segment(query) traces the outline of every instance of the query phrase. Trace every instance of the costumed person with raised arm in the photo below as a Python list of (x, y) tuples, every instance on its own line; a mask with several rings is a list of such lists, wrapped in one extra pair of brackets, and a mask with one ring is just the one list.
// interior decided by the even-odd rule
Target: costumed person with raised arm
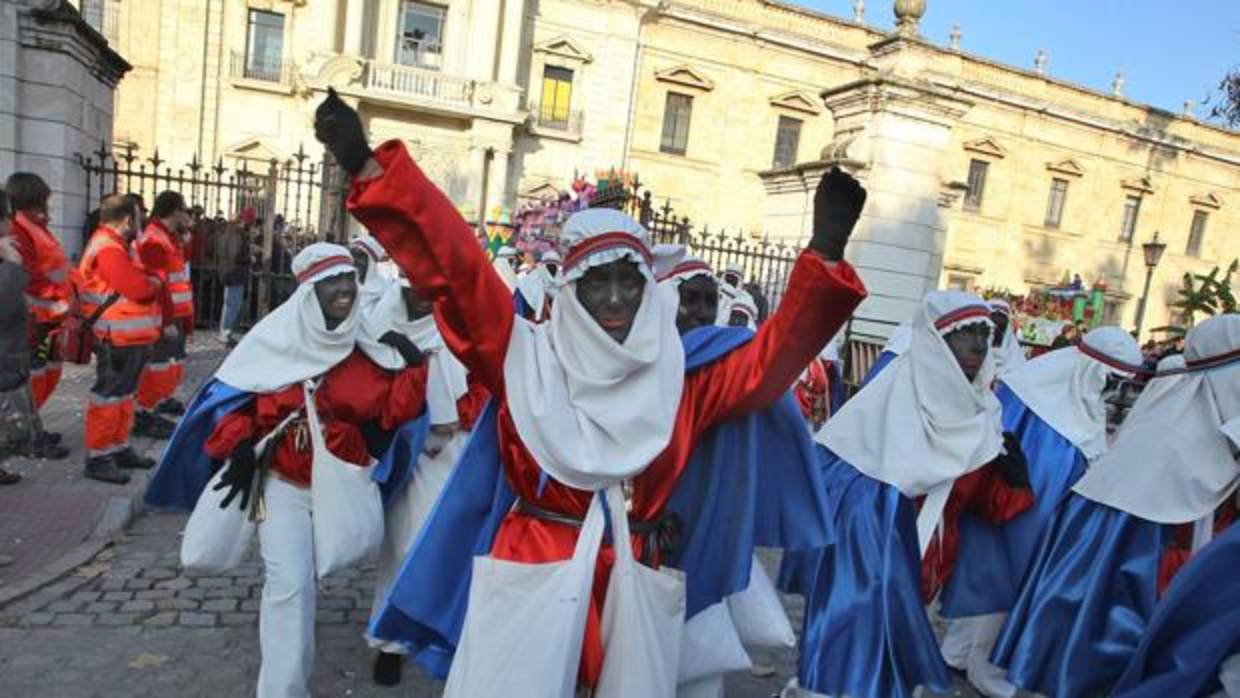
[(362, 234), (352, 237), (348, 248), (358, 275), (359, 283), (358, 299), (363, 313), (383, 296), (391, 281), (382, 275), (379, 265), (387, 259), (387, 251), (370, 235)]
[(1020, 343), (1012, 308), (1009, 302), (1000, 298), (994, 298), (987, 301), (991, 309), (991, 318), (995, 328), (992, 340), (992, 350), (995, 356), (996, 376), (1001, 379), (1008, 374), (1020, 369), (1027, 361), (1023, 348)]
[(974, 295), (955, 291), (937, 291), (929, 293), (912, 320), (909, 346), (840, 410), (814, 438), (827, 449), (825, 468), (836, 542), (822, 551), (819, 567), (808, 581), (800, 666), (796, 682), (785, 691), (786, 696), (849, 696), (853, 698), (889, 698), (913, 695), (918, 686), (944, 692), (953, 686), (924, 608), (949, 578), (957, 559), (960, 514), (972, 510), (995, 524), (1002, 524), (1033, 505), (1023, 457), (1014, 437), (1001, 433), (1000, 406), (991, 389), (995, 361), (989, 351), (991, 326), (988, 306)]
[[(373, 431), (390, 431), (410, 422), (425, 408), (426, 366), (421, 353), (410, 339), (391, 331), (377, 338), (361, 338), (357, 276), (349, 251), (343, 246), (323, 242), (307, 246), (292, 259), (292, 270), (299, 284), (290, 298), (262, 319), (228, 356), (210, 381), (199, 392), (166, 448), (161, 465), (146, 493), (146, 503), (161, 508), (193, 509), (215, 473), (220, 472), (213, 490), (225, 493), (219, 507), (226, 508), (238, 497), (244, 511), (253, 497), (262, 498), (266, 517), (256, 526), (265, 577), (259, 615), (259, 642), (262, 656), (256, 694), (260, 697), (308, 696), (313, 663), (317, 576), (325, 563), (318, 558), (323, 524), (314, 503), (320, 499), (312, 474), (323, 467), (352, 469), (372, 465)], [(369, 357), (388, 353), (388, 369)], [(255, 492), (255, 481), (265, 483)]]
[[(403, 276), (388, 286), (383, 295), (364, 315), (359, 344), (373, 362), (390, 371), (400, 371), (409, 364), (404, 354), (425, 355), (428, 368), (425, 416), (402, 428), (377, 465), (377, 478), (384, 482), (385, 516), (384, 542), (380, 548), (372, 613), (381, 607), (397, 571), (458, 458), (479, 411), (478, 401), (470, 393), (466, 370), (447, 349), (437, 328), (431, 303), (420, 297)], [(399, 684), (405, 651), (403, 645), (368, 637), (368, 644), (379, 651), (373, 670), (375, 683), (387, 686)], [(403, 352), (392, 345), (410, 344)], [(401, 339), (388, 336), (395, 332)]]
[(1027, 565), (1035, 553), (1042, 532), (1051, 524), (1056, 508), (1091, 463), (1103, 455), (1108, 447), (1108, 426), (1116, 420), (1115, 400), (1122, 386), (1140, 370), (1141, 352), (1130, 334), (1118, 327), (1104, 327), (1089, 331), (1078, 345), (1047, 353), (1002, 376), (996, 393), (1003, 408), (1003, 429), (1017, 436), (1027, 460), (1036, 506), (998, 528), (967, 513), (961, 520), (960, 560), (969, 562), (958, 564), (940, 596), (940, 614), (952, 621), (942, 647), (947, 664), (965, 672), (977, 690), (992, 698), (1011, 698), (1017, 691), (988, 660), (1008, 610), (1014, 602)]
[[(481, 519), (496, 513), (502, 520), (493, 536), (470, 539), (456, 530), (442, 542), (433, 529), (448, 512), (454, 482), (472, 475), (459, 464), (415, 545), (373, 631), (395, 630), (410, 645), (419, 629), (436, 635), (441, 650), (456, 651), (448, 688), (461, 670), (461, 656), (483, 657), (487, 647), (470, 645), (469, 622), (461, 603), (479, 581), (468, 574), (474, 552), (515, 564), (524, 576), (544, 568), (530, 566), (574, 557), (579, 532), (597, 520), (595, 491), (606, 491), (613, 521), (625, 519), (615, 508), (616, 485), (628, 482), (628, 514), (636, 534), (632, 555), (658, 566), (664, 509), (701, 435), (719, 422), (766, 407), (779, 399), (866, 294), (860, 280), (841, 256), (864, 201), (864, 190), (850, 177), (836, 170), (824, 178), (812, 245), (800, 256), (778, 312), (745, 345), (686, 375), (686, 355), (675, 326), (676, 304), (656, 288), (647, 231), (617, 211), (586, 210), (569, 218), (561, 238), (567, 246), (549, 322), (532, 324), (511, 312), (511, 293), (474, 242), (473, 233), (447, 198), (423, 175), (400, 142), (392, 141), (371, 152), (357, 114), (332, 93), (317, 111), (316, 134), (354, 177), (349, 210), (382, 242), (421, 294), (433, 299), (447, 346), (488, 387), (497, 410), (491, 422), (504, 477), (464, 492), (487, 500)], [(601, 636), (611, 561), (630, 555), (606, 544), (598, 556), (598, 578), (579, 634), (565, 635), (554, 628), (529, 628), (520, 647), (506, 645), (507, 654), (551, 651), (528, 641), (534, 635), (580, 644), (579, 671), (548, 676), (536, 666), (507, 667), (488, 677), (498, 687), (540, 679), (550, 685), (595, 686), (608, 667)], [(414, 584), (419, 555), (442, 543), (434, 558), (464, 554), (464, 567), (423, 571), (441, 577), (430, 585)], [(518, 593), (497, 623), (528, 617)], [(485, 416), (475, 429), (475, 442), (488, 423)], [(608, 618), (628, 618), (624, 607)], [(615, 651), (614, 661), (634, 658)], [(747, 564), (752, 550), (740, 550)]]
[(1154, 610), (1161, 584), (1168, 582), (1187, 557), (1168, 547), (1182, 534), (1195, 551), (1232, 520), (1235, 509), (1233, 495), (1240, 481), (1233, 443), (1240, 414), (1240, 385), (1235, 363), (1240, 352), (1240, 315), (1228, 314), (1206, 320), (1187, 333), (1184, 372), (1153, 378), (1123, 423), (1111, 448), (1088, 469), (1059, 507), (1024, 575), (1019, 595), (1000, 634), (991, 661), (1008, 670), (1008, 679), (1020, 688), (1062, 698), (1107, 694), (1131, 661)]

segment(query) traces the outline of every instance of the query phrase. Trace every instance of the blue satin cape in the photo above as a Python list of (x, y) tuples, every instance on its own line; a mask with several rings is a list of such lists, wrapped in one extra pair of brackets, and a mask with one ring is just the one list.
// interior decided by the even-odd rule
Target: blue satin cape
[[(666, 563), (687, 572), (687, 612), (688, 616), (748, 586), (753, 544), (805, 548), (822, 547), (831, 539), (821, 474), (813, 459), (813, 444), (794, 398), (788, 393), (772, 408), (720, 425), (700, 440), (666, 507), (682, 516), (682, 537)], [(432, 511), (407, 557), (385, 602), (368, 629), (373, 637), (404, 643), (413, 658), (434, 677), (445, 677), (464, 622), (473, 556), (488, 554), (500, 525), (515, 501), (499, 460), (497, 406), (489, 403)], [(754, 334), (742, 328), (701, 327), (683, 335), (687, 372), (701, 368), (748, 342)]]
[(1220, 665), (1227, 657), (1240, 652), (1240, 585), (1236, 582), (1240, 568), (1240, 525), (1234, 525), (1202, 549), (1175, 577), (1158, 605), (1136, 652), (1112, 693), (1117, 698), (1163, 698), (1167, 696), (1206, 696), (1222, 689), (1217, 676)]
[(1019, 439), (1028, 463), (1029, 476), (1035, 496), (1034, 506), (1003, 526), (996, 526), (970, 513), (960, 516), (959, 550), (957, 561), (940, 597), (942, 615), (950, 619), (1008, 611), (1015, 601), (1025, 571), (1036, 550), (1041, 534), (1050, 526), (1057, 508), (1080, 477), (1084, 474), (1087, 463), (1082, 453), (1025, 405), (1006, 385), (1000, 385), (997, 394), (1003, 409), (1002, 422), (1004, 431), (1011, 432)]
[(1156, 604), (1159, 561), (1172, 529), (1072, 493), (1063, 501), (1028, 567), (1019, 595), (999, 636), (990, 661), (1008, 669), (1008, 680), (1020, 687), (1057, 698), (1073, 698), (1106, 694), (1131, 660)]
[(802, 687), (830, 695), (847, 695), (853, 698), (908, 698), (920, 684), (942, 693), (951, 689), (952, 681), (920, 598), (920, 564), (914, 503), (896, 488), (866, 476), (831, 451), (823, 449), (828, 498), (835, 531), (835, 543), (816, 552), (819, 562), (808, 587), (798, 678)]

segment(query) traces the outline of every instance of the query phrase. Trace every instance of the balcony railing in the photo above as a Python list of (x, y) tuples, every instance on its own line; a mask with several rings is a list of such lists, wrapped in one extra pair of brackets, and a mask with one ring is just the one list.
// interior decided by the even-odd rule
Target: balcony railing
[(401, 43), (398, 63), (402, 65), (430, 70), (441, 70), (443, 62), (443, 48), (441, 43), (427, 41), (405, 40)]
[(581, 135), (584, 119), (584, 113), (576, 110), (566, 112), (555, 113), (549, 110), (543, 111), (538, 104), (531, 104), (527, 107), (530, 114), (530, 125), (537, 129), (551, 131), (559, 131), (572, 135)]
[(434, 70), (368, 61), (364, 75), (364, 87), (369, 90), (373, 90), (467, 106), (471, 103), (474, 92), (474, 80), (448, 75)]
[(283, 85), (291, 85), (292, 63), (283, 61), (274, 61), (255, 56), (250, 56), (242, 52), (233, 51), (231, 57), (231, 65), (230, 76), (235, 79), (244, 79)]

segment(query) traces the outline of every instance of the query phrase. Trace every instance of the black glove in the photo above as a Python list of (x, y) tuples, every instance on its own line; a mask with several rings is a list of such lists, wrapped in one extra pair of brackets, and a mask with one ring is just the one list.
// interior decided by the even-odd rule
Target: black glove
[(399, 353), (408, 366), (418, 366), (426, 360), (426, 355), (406, 336), (393, 330), (380, 337), (378, 341), (391, 347)]
[(352, 175), (358, 174), (372, 154), (357, 111), (346, 104), (338, 95), (333, 88), (329, 88), (327, 97), (315, 111), (315, 138), (324, 144), (343, 168)]
[(1030, 483), (1027, 462), (1019, 441), (1011, 432), (1004, 432), (1003, 437), (1005, 453), (1001, 453), (994, 461), (998, 473), (1009, 486), (1016, 488), (1029, 489)]
[(220, 509), (226, 509), (239, 493), (241, 497), (240, 505), (242, 510), (247, 510), (257, 464), (257, 460), (253, 441), (246, 439), (237, 444), (232, 453), (219, 482), (213, 489), (217, 491), (226, 487), (231, 488), (220, 504)]
[(866, 191), (857, 180), (834, 166), (820, 181), (814, 199), (813, 236), (808, 247), (819, 252), (828, 260), (837, 261), (842, 260), (844, 248), (859, 217), (866, 200)]

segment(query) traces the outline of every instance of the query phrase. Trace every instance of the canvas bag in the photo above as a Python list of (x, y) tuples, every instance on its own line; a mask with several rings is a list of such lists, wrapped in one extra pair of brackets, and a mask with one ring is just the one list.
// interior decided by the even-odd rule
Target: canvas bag
[(486, 556), (475, 556), (467, 608), (462, 631), (443, 694), (444, 698), (498, 698), (506, 695), (527, 698), (570, 698), (574, 695), (598, 552), (605, 527), (600, 495), (595, 493), (578, 536), (573, 556), (568, 560), (535, 564), (501, 560)]
[(616, 561), (612, 570), (602, 612), (601, 629), (604, 657), (600, 678), (593, 698), (673, 698), (676, 694), (680, 668), (680, 653), (685, 621), (686, 599), (684, 573), (670, 568), (654, 569), (640, 564), (633, 555), (625, 502), (619, 486), (611, 486), (606, 491)]
[[(182, 568), (214, 573), (230, 570), (240, 564), (249, 549), (258, 524), (240, 504), (242, 498), (236, 497), (228, 508), (220, 508), (229, 488), (216, 489), (227, 466), (217, 471), (199, 497), (183, 532), (180, 555)], [(299, 410), (291, 413), (280, 424), (258, 443), (255, 449), (256, 459), (260, 461), (270, 445), (299, 414)], [(251, 486), (251, 498), (262, 497), (257, 487)], [(261, 476), (256, 468), (255, 480)]]
[(302, 384), (312, 449), (311, 501), (316, 575), (320, 579), (335, 571), (346, 568), (378, 553), (384, 533), (384, 512), (380, 490), (371, 477), (373, 464), (363, 467), (339, 459), (327, 449), (314, 400), (315, 387), (309, 380)]
[(728, 597), (727, 604), (740, 639), (747, 647), (782, 648), (794, 648), (796, 643), (796, 636), (787, 615), (772, 583), (756, 555), (752, 559), (750, 582), (745, 590)]

